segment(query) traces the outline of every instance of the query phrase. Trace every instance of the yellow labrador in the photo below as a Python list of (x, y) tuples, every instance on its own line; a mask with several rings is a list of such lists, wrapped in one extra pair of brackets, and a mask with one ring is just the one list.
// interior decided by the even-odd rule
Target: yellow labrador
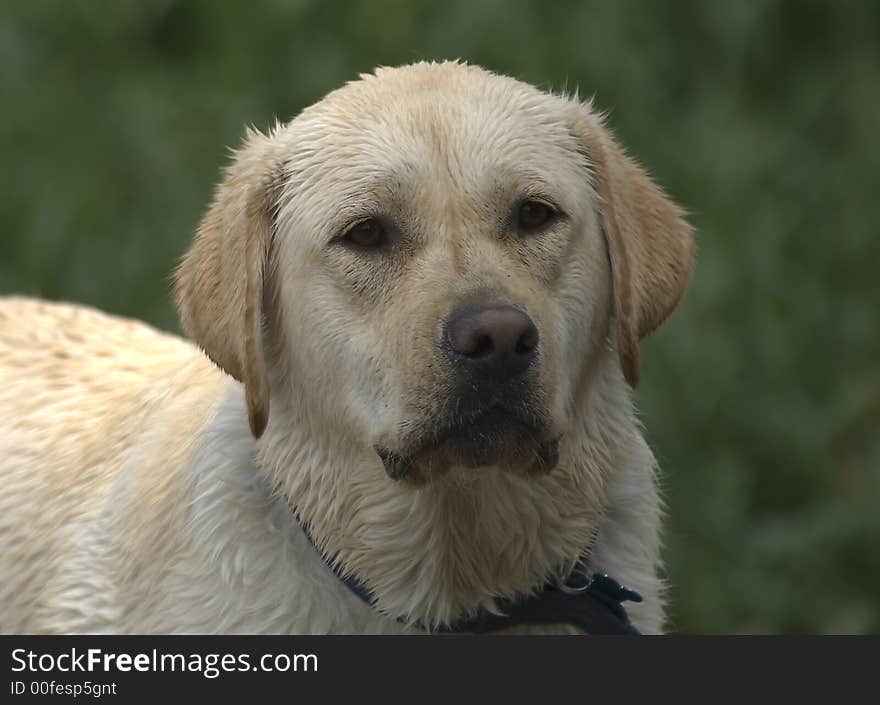
[[(626, 603), (629, 620), (642, 633), (662, 630), (663, 610), (658, 537), (661, 514), (652, 455), (640, 432), (630, 396), (639, 374), (639, 341), (666, 318), (685, 291), (692, 264), (692, 234), (679, 209), (619, 147), (590, 106), (462, 63), (422, 63), (360, 77), (266, 134), (249, 132), (177, 272), (177, 296), (184, 328), (197, 345), (84, 307), (10, 298), (0, 302), (0, 626), (2, 632), (392, 633), (476, 628), (477, 619), (543, 599), (576, 573), (606, 572), (642, 595), (644, 601)], [(523, 631), (592, 631), (564, 615), (499, 625)]]

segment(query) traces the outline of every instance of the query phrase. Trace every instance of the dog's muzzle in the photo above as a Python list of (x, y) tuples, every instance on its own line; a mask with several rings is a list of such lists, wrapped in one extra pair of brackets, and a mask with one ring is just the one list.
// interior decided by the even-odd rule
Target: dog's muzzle
[(447, 376), (446, 392), (448, 399), (439, 413), (416, 424), (409, 424), (406, 436), (390, 447), (380, 445), (375, 448), (390, 478), (398, 480), (459, 466), (475, 468), (493, 466), (529, 474), (543, 474), (553, 469), (559, 461), (559, 438), (553, 438), (541, 410), (544, 406), (536, 385), (538, 364), (541, 356), (539, 331), (531, 317), (523, 310), (507, 303), (469, 304), (453, 309), (440, 326), (438, 352)]

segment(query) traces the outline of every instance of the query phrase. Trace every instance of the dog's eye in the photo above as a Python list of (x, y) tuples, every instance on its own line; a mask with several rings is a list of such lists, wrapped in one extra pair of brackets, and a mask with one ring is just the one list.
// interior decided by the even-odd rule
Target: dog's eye
[(517, 214), (517, 224), (521, 231), (530, 231), (535, 230), (547, 224), (556, 215), (556, 211), (549, 205), (541, 201), (529, 199), (520, 204)]
[(346, 242), (361, 248), (378, 248), (385, 244), (386, 240), (386, 230), (380, 221), (374, 218), (370, 218), (359, 222), (348, 229), (343, 235), (341, 239)]

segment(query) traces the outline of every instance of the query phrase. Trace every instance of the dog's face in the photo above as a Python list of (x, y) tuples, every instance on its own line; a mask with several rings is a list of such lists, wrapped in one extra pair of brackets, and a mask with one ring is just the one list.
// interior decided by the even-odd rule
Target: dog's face
[(328, 401), (324, 416), (344, 416), (347, 426), (359, 429), (362, 442), (374, 446), (392, 476), (410, 478), (443, 470), (451, 465), (501, 465), (519, 470), (547, 470), (555, 464), (556, 441), (566, 429), (570, 392), (594, 348), (601, 347), (610, 308), (609, 266), (584, 158), (557, 105), (537, 91), (511, 91), (511, 82), (490, 80), (467, 69), (468, 81), (457, 71), (393, 73), (349, 86), (305, 113), (288, 128), (279, 164), (283, 181), (275, 223), (275, 285), (287, 347), (304, 400)]
[(625, 377), (634, 385), (638, 370), (638, 340), (662, 321), (681, 296), (690, 270), (691, 235), (677, 208), (621, 153), (589, 110), (576, 102), (462, 64), (422, 64), (379, 72), (338, 90), (268, 137), (253, 133), (237, 157), (178, 275), (178, 292), (185, 328), (217, 363), (246, 385), (251, 428), (258, 437), (267, 423), (269, 398), (287, 383), (303, 412), (374, 449), (391, 477), (424, 481), (453, 466), (497, 466), (525, 474), (549, 472), (557, 462), (559, 441), (569, 428), (588, 373), (610, 345), (617, 348)]

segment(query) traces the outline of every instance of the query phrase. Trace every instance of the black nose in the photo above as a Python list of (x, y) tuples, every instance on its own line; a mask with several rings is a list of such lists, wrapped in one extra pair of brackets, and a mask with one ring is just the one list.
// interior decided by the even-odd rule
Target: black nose
[(500, 377), (515, 376), (524, 372), (536, 356), (539, 339), (538, 330), (529, 316), (517, 308), (507, 305), (459, 309), (451, 314), (445, 326), (445, 338), (448, 357), (467, 366), (476, 372)]

